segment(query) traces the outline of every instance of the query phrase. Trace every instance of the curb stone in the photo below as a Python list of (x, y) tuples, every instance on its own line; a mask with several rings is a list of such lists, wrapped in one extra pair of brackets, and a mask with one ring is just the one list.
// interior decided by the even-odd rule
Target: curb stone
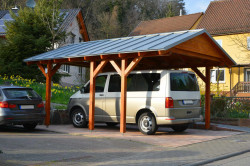
[(250, 150), (246, 150), (238, 152), (230, 154), (229, 154), (222, 156), (207, 160), (195, 163), (194, 163), (188, 166), (198, 166), (208, 164), (213, 162), (222, 160), (226, 159), (240, 155), (242, 155), (242, 154), (250, 152)]

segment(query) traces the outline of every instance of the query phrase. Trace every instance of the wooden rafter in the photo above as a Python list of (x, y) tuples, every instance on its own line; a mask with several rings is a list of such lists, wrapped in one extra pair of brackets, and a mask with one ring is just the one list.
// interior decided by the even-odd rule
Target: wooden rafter
[(207, 79), (206, 78), (197, 68), (193, 67), (191, 69), (205, 82), (206, 84)]

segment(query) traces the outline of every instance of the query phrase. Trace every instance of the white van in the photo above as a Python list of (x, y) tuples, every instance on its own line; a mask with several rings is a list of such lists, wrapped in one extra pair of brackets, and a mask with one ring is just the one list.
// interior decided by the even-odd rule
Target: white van
[[(159, 125), (166, 125), (179, 132), (186, 130), (189, 124), (198, 121), (202, 119), (201, 114), (200, 95), (199, 88), (195, 74), (189, 71), (171, 70), (149, 70), (145, 71), (135, 71), (130, 73), (127, 78), (127, 103), (126, 122), (131, 123), (138, 124), (138, 127), (141, 132), (148, 135), (153, 134), (157, 131)], [(109, 126), (118, 124), (120, 120), (120, 100), (121, 82), (120, 77), (117, 73), (113, 73), (104, 73), (100, 74), (96, 77), (95, 110), (95, 122), (104, 122)], [(68, 106), (69, 114), (72, 122), (75, 127), (86, 127), (88, 123), (89, 99), (89, 81), (83, 88), (71, 96)]]

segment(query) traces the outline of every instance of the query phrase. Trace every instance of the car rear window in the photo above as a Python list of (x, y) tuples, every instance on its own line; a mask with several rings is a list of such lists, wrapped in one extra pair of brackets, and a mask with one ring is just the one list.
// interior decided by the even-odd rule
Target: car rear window
[(185, 73), (170, 73), (171, 89), (171, 91), (199, 91), (199, 88), (195, 74)]
[(18, 99), (22, 98), (27, 99), (33, 99), (40, 98), (40, 97), (34, 90), (30, 89), (4, 89), (3, 91), (6, 97), (10, 99)]

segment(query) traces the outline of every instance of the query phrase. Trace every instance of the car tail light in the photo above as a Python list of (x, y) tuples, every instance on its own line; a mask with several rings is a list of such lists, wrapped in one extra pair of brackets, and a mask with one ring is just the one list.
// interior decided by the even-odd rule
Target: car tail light
[(165, 108), (174, 108), (174, 101), (171, 97), (167, 97), (165, 101)]
[(44, 103), (42, 102), (38, 104), (37, 107), (40, 108), (44, 108)]
[(14, 108), (17, 106), (14, 104), (9, 104), (8, 102), (4, 101), (2, 102), (0, 102), (0, 108)]

